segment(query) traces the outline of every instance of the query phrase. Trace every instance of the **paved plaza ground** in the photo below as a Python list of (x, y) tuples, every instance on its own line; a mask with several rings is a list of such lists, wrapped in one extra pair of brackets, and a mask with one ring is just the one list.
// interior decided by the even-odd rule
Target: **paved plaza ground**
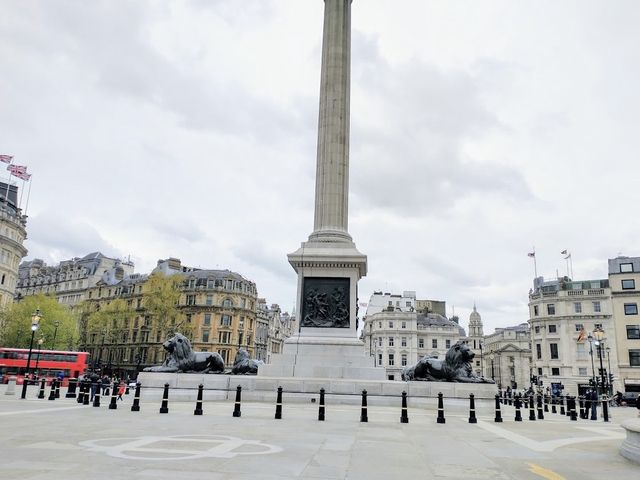
[(493, 423), (493, 417), (480, 417), (477, 425), (468, 424), (467, 415), (447, 414), (445, 425), (436, 424), (436, 409), (409, 409), (409, 424), (399, 423), (400, 408), (369, 406), (369, 423), (360, 423), (360, 407), (345, 405), (326, 406), (326, 422), (317, 422), (317, 404), (284, 404), (282, 420), (274, 420), (275, 405), (263, 403), (243, 403), (241, 418), (232, 418), (233, 402), (205, 402), (203, 416), (193, 416), (194, 403), (169, 402), (169, 414), (159, 414), (159, 402), (141, 402), (141, 412), (131, 412), (132, 394), (118, 404), (118, 410), (108, 410), (108, 400), (99, 408), (78, 405), (73, 399), (37, 400), (34, 387), (30, 390), (28, 399), (4, 395), (4, 385), (0, 390), (0, 420), (2, 424), (0, 478), (37, 480), (66, 479), (239, 479), (428, 479), (432, 478), (475, 479), (634, 479), (640, 477), (640, 467), (622, 458), (617, 452), (625, 434), (619, 423), (638, 414), (634, 408), (612, 408), (612, 423), (580, 420), (572, 423), (569, 418), (547, 413), (545, 420), (529, 421), (525, 411), (523, 423), (513, 422), (513, 407), (503, 406), (504, 423)]

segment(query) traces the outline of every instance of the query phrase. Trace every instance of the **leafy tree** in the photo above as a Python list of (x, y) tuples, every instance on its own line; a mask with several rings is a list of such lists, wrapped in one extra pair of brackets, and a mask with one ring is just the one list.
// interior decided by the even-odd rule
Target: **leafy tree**
[[(35, 334), (33, 345), (37, 345), (37, 339), (43, 338), (42, 349), (73, 350), (77, 348), (78, 332), (76, 317), (67, 306), (59, 303), (54, 296), (39, 294), (34, 296), (26, 296), (20, 302), (11, 304), (0, 312), (0, 344), (7, 347), (22, 348), (29, 348), (31, 336), (32, 315), (36, 310), (40, 310), (41, 318), (38, 329)], [(59, 322), (56, 330), (55, 322)]]
[(175, 275), (167, 276), (160, 272), (156, 272), (149, 277), (145, 285), (143, 292), (143, 304), (147, 314), (151, 320), (151, 324), (154, 325), (161, 338), (165, 338), (168, 334), (178, 331), (188, 336), (191, 332), (190, 326), (186, 324), (186, 316), (179, 309), (179, 302), (181, 294), (181, 288), (185, 279), (180, 275)]
[(135, 311), (129, 306), (125, 300), (121, 299), (115, 299), (110, 302), (99, 310), (94, 311), (88, 315), (87, 323), (86, 327), (88, 332), (106, 332), (106, 334), (111, 341), (115, 341), (116, 337), (124, 330), (128, 330), (130, 321), (135, 315)]

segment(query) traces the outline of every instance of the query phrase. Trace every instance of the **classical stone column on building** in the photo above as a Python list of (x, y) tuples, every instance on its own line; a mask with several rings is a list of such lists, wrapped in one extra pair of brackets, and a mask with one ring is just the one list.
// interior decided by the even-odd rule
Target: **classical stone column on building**
[(371, 367), (369, 358), (365, 356), (363, 343), (357, 338), (357, 281), (367, 273), (367, 257), (358, 251), (348, 232), (349, 142), (350, 104), (351, 0), (325, 0), (317, 157), (314, 228), (309, 238), (297, 251), (288, 255), (288, 260), (298, 275), (297, 311), (299, 315), (300, 330), (285, 342), (282, 355), (274, 357), (271, 365), (260, 366), (259, 375), (309, 377), (384, 379), (384, 370)]

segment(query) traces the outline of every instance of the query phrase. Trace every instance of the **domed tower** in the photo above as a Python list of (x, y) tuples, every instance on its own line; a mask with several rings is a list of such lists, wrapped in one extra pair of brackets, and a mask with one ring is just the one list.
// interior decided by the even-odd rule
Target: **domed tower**
[(474, 302), (473, 310), (470, 315), (469, 320), (469, 338), (478, 337), (483, 337), (483, 326), (481, 316), (477, 311), (475, 303)]

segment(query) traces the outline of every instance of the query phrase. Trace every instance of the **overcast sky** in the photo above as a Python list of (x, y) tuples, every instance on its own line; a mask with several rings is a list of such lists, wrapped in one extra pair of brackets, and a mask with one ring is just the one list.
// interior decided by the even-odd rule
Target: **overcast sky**
[[(639, 189), (640, 113), (640, 4), (635, 1), (508, 1), (354, 0), (352, 8), (352, 77), (349, 229), (360, 251), (368, 255), (369, 275), (358, 284), (362, 302), (374, 291), (416, 290), (418, 297), (445, 300), (466, 325), (475, 301), (488, 331), (527, 321), (527, 294), (533, 279), (533, 264), (526, 254), (536, 248), (539, 274), (549, 278), (567, 274), (561, 250), (570, 249), (575, 279), (607, 278), (607, 258), (640, 255)], [(285, 258), (312, 232), (323, 0), (61, 1), (4, 0), (0, 7), (0, 154), (11, 154), (34, 175), (28, 208), (28, 259), (41, 258), (50, 264), (98, 250), (109, 256), (131, 256), (139, 272), (149, 272), (160, 258), (179, 257), (184, 264), (204, 268), (229, 268), (256, 282), (261, 297), (292, 311), (297, 277)]]

